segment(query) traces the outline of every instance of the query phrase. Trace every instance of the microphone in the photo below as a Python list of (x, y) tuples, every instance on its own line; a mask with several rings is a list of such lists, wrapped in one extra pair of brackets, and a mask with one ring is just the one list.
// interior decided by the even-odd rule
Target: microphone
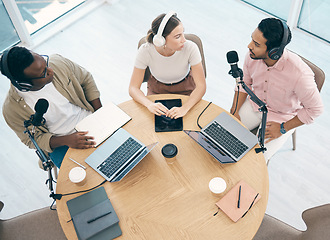
[(227, 58), (227, 62), (230, 64), (231, 68), (231, 71), (230, 69), (229, 74), (233, 76), (236, 80), (236, 84), (238, 85), (239, 80), (241, 80), (243, 76), (243, 74), (242, 70), (238, 67), (237, 63), (239, 60), (238, 55), (236, 51), (230, 51), (226, 54)]
[(35, 114), (31, 116), (31, 119), (32, 125), (36, 126), (40, 126), (44, 124), (46, 120), (43, 117), (44, 114), (46, 113), (49, 106), (49, 104), (47, 100), (45, 99), (39, 99), (36, 104), (34, 108), (35, 112)]

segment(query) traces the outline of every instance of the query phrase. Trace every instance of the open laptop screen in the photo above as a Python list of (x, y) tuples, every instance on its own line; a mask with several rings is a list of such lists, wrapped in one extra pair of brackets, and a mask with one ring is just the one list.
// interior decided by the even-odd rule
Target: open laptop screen
[(188, 135), (193, 139), (206, 150), (216, 159), (220, 162), (223, 163), (232, 163), (237, 162), (231, 158), (231, 157), (227, 155), (218, 147), (208, 139), (199, 131), (184, 130), (184, 132)]

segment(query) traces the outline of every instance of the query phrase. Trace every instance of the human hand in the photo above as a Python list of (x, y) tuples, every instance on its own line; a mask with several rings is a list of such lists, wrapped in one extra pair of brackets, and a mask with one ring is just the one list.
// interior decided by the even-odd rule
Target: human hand
[(167, 116), (171, 118), (172, 118), (176, 119), (184, 116), (189, 111), (187, 110), (183, 107), (172, 107), (168, 112)]
[(160, 102), (154, 103), (152, 102), (148, 107), (147, 105), (148, 110), (152, 113), (159, 116), (162, 115), (168, 116), (167, 115), (169, 110), (161, 103)]
[(280, 123), (272, 122), (268, 122), (267, 124), (266, 122), (265, 139), (267, 139), (265, 143), (267, 143), (281, 136), (282, 135), (280, 131)]
[(72, 148), (83, 149), (91, 148), (95, 147), (96, 142), (92, 141), (95, 138), (91, 136), (87, 136), (88, 131), (82, 131), (80, 132), (76, 132), (66, 136), (66, 141), (68, 146)]

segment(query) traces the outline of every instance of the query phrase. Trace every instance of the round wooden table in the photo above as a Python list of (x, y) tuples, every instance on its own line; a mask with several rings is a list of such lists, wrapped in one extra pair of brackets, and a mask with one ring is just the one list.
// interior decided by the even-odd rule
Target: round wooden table
[[(235, 239), (252, 239), (261, 224), (267, 206), (269, 189), (269, 181), (267, 167), (262, 153), (256, 154), (254, 149), (247, 153), (239, 162), (230, 164), (221, 164), (187, 135), (183, 132), (169, 132), (155, 133), (154, 128), (154, 115), (149, 112), (147, 108), (134, 101), (130, 100), (118, 106), (133, 118), (123, 128), (137, 138), (146, 145), (157, 142), (158, 144), (132, 171), (119, 182), (107, 182), (103, 185), (114, 208), (119, 218), (123, 235), (115, 239), (209, 239)], [(83, 161), (96, 149), (79, 150), (75, 149), (69, 149), (63, 161), (59, 174), (56, 192), (63, 194), (90, 188), (101, 183), (104, 179)], [(241, 179), (258, 191), (261, 198), (251, 209), (246, 216), (235, 223), (221, 211), (216, 216), (212, 216), (218, 209), (215, 204), (219, 200)], [(77, 239), (72, 221), (67, 222), (71, 217), (66, 204), (67, 201), (82, 194), (67, 195), (56, 201), (58, 214), (61, 225), (68, 239)], [(87, 167), (87, 183), (81, 187), (76, 186), (68, 179), (69, 171), (77, 165), (69, 160), (69, 156)], [(183, 126), (185, 130), (200, 130), (196, 123), (197, 117), (207, 105), (207, 101), (202, 100), (192, 108), (183, 119)], [(178, 148), (178, 154), (176, 160), (173, 164), (167, 164), (161, 153), (161, 148), (168, 143), (174, 143)], [(227, 189), (221, 194), (215, 197), (208, 188), (209, 181), (215, 177), (221, 177), (227, 182)], [(224, 110), (212, 103), (200, 118), (199, 124), (203, 127)], [(184, 104), (188, 96), (176, 95), (153, 95), (148, 97), (152, 100), (181, 98)]]

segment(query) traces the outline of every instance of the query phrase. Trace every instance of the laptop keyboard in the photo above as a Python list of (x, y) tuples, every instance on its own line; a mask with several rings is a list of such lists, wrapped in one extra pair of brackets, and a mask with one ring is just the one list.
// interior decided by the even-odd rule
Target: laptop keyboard
[(97, 167), (100, 171), (108, 177), (111, 177), (120, 167), (121, 166), (136, 153), (138, 149), (139, 149), (143, 146), (142, 145), (130, 137), (120, 146), (106, 159)]
[(234, 136), (220, 125), (216, 122), (214, 122), (208, 126), (204, 131), (211, 137), (221, 146), (223, 147), (234, 156), (237, 158), (248, 149), (248, 146), (243, 143)]

